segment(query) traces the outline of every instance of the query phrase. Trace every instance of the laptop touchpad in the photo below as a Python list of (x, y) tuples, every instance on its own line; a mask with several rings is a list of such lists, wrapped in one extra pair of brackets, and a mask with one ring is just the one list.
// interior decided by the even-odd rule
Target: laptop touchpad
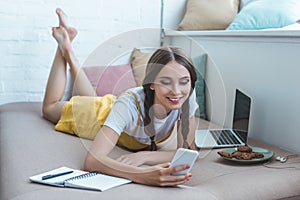
[(216, 144), (216, 142), (213, 137), (209, 131), (210, 130), (196, 130), (195, 137), (195, 142), (196, 146), (201, 147), (214, 147)]

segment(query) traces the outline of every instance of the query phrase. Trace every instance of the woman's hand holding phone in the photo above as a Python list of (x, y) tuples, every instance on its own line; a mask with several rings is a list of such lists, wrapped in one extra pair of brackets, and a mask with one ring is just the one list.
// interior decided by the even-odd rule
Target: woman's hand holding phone
[(184, 175), (188, 173), (191, 169), (198, 156), (198, 152), (194, 150), (187, 149), (181, 148), (179, 148), (176, 152), (171, 162), (170, 167), (174, 167), (182, 165), (188, 165), (189, 167), (190, 168), (177, 172), (171, 174), (173, 175)]

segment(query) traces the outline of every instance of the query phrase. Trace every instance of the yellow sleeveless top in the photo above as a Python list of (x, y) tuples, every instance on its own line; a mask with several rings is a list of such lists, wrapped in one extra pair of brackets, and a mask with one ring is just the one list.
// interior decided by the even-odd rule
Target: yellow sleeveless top
[[(109, 94), (101, 97), (81, 96), (76, 96), (72, 97), (69, 101), (65, 103), (62, 109), (61, 118), (55, 126), (55, 130), (62, 132), (71, 134), (75, 135), (79, 137), (93, 140), (103, 125), (106, 119), (109, 114), (114, 103), (117, 98), (116, 96)], [(118, 140), (117, 145), (124, 148), (128, 150), (135, 151), (141, 150), (145, 148), (151, 144), (147, 143), (144, 143), (137, 140), (133, 136), (126, 134), (128, 133), (122, 132)], [(138, 121), (134, 131), (134, 136), (137, 129), (140, 124), (140, 120), (141, 110), (137, 98), (134, 93), (129, 93), (134, 97), (138, 111)], [(174, 127), (164, 137), (154, 142), (160, 143), (168, 139), (172, 132)]]

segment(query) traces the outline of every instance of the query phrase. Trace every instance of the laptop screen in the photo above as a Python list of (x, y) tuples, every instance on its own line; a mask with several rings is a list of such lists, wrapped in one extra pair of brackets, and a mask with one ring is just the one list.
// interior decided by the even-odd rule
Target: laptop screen
[(237, 132), (241, 140), (246, 143), (247, 142), (248, 130), (249, 120), (250, 116), (251, 98), (237, 89), (236, 92), (235, 101), (235, 105), (234, 112), (232, 129), (236, 132)]

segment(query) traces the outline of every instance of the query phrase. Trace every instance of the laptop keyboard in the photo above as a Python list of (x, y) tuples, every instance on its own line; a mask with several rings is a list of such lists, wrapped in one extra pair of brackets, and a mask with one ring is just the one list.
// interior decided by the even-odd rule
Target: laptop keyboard
[(214, 139), (216, 140), (217, 144), (221, 145), (224, 144), (240, 144), (240, 143), (237, 139), (232, 133), (230, 130), (210, 130), (210, 132), (211, 132)]

